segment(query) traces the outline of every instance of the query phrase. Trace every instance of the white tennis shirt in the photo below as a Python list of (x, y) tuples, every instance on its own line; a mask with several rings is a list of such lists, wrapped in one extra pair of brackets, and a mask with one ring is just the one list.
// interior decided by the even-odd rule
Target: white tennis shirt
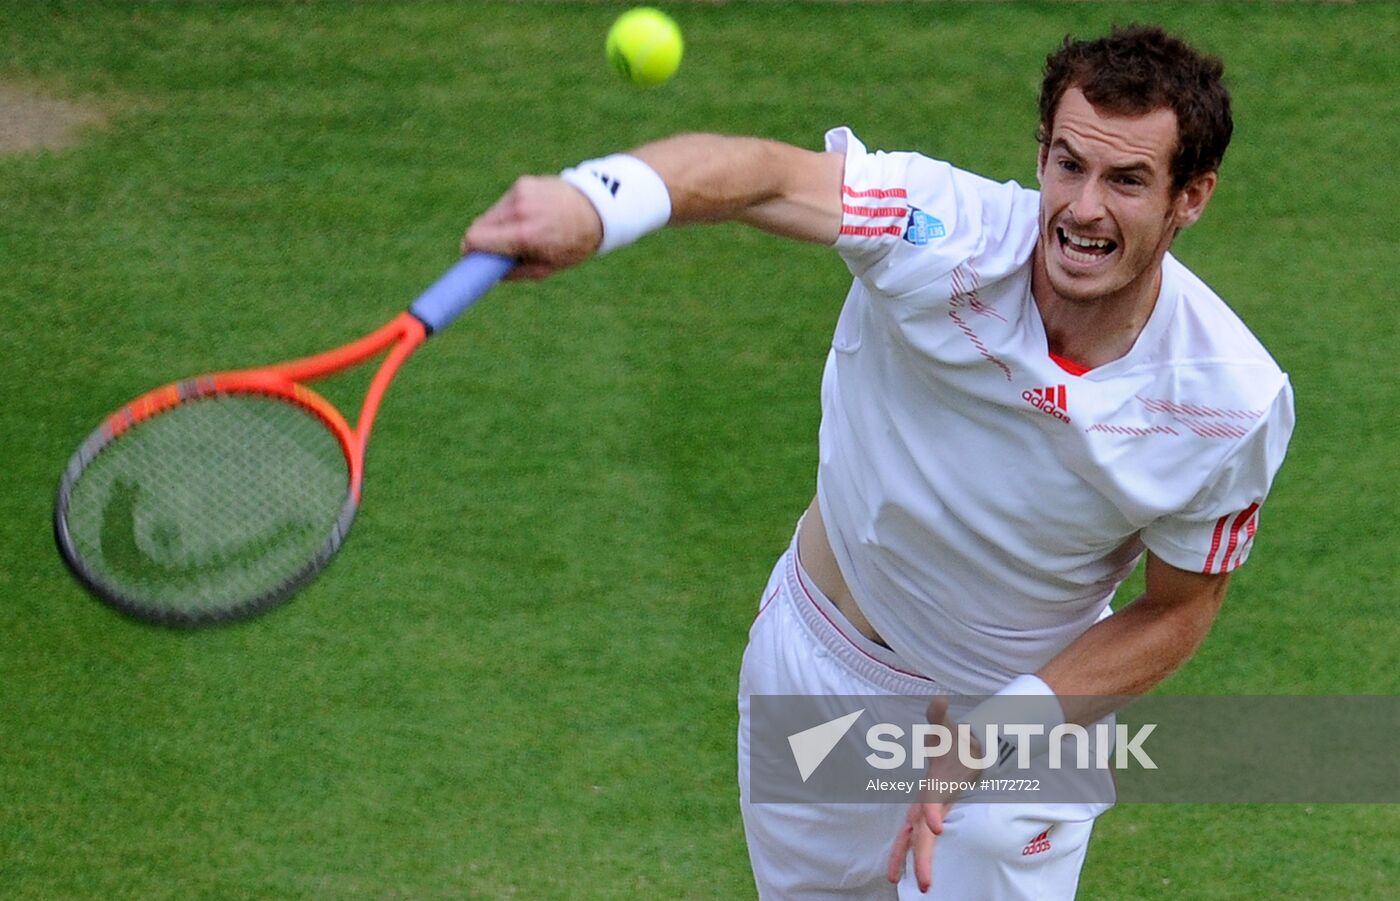
[(865, 615), (894, 651), (930, 678), (962, 693), (992, 693), (1018, 674), (1035, 671), (1105, 614), (1114, 591), (1147, 549), (1177, 568), (1208, 573), (1231, 572), (1248, 557), (1265, 497), (1285, 452), (1294, 422), (1290, 382), (1264, 348), (1219, 297), (1169, 254), (1156, 307), (1131, 350), (1122, 358), (1076, 376), (1052, 358), (1030, 285), (1040, 194), (1013, 183), (997, 183), (917, 154), (869, 151), (844, 127), (826, 134), (827, 150), (846, 153), (842, 229), (835, 246), (854, 275), (823, 375), (818, 500), (838, 565)]

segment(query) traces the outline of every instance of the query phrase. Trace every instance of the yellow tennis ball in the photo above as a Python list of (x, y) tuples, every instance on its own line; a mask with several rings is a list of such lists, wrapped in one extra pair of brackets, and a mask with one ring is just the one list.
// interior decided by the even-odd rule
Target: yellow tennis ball
[(672, 77), (680, 65), (683, 49), (683, 42), (680, 30), (674, 20), (659, 10), (649, 7), (637, 7), (625, 13), (617, 19), (608, 32), (606, 42), (606, 54), (609, 61), (624, 77), (639, 85), (648, 86), (661, 84)]

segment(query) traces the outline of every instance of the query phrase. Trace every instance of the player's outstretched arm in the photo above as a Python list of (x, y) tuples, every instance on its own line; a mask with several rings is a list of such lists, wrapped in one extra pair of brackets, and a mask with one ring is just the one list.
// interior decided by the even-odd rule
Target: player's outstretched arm
[(651, 143), (626, 154), (583, 163), (559, 177), (523, 177), (468, 227), (462, 241), (462, 251), (481, 250), (512, 256), (521, 261), (511, 278), (540, 278), (627, 243), (662, 225), (737, 220), (785, 237), (830, 244), (836, 241), (841, 223), (841, 183), (845, 159), (839, 154), (819, 153), (768, 140), (692, 133)]
[(836, 242), (842, 220), (841, 189), (844, 165), (843, 154), (814, 152), (772, 140), (690, 133), (646, 145), (632, 153), (656, 170), (668, 187), (672, 204), (671, 224), (740, 221), (784, 237), (826, 244)]

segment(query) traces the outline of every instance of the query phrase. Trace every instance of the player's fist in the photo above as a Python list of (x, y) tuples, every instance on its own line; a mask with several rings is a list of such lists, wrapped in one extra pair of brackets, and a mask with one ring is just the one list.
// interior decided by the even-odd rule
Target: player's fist
[(499, 200), (468, 226), (461, 243), (461, 252), (485, 251), (513, 257), (520, 261), (508, 279), (539, 279), (585, 260), (599, 248), (603, 235), (602, 223), (589, 200), (578, 190), (557, 177), (526, 176), (517, 180)]

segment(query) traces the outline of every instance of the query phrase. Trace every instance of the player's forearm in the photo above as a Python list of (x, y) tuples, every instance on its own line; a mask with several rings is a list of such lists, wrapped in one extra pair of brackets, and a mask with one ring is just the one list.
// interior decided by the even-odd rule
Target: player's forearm
[(688, 133), (649, 144), (630, 152), (657, 171), (669, 190), (672, 209), (670, 224), (730, 221), (740, 221), (786, 237), (829, 244), (835, 242), (841, 222), (840, 195), (843, 160), (839, 155), (814, 152), (764, 139)]
[(1125, 696), (1138, 696), (1151, 690), (1191, 658), (1208, 633), (1224, 598), (1223, 580), (1210, 590), (1181, 601), (1145, 594), (1114, 615), (1094, 625), (1036, 673), (1056, 692), (1067, 721), (1090, 724), (1113, 710)]
[(554, 177), (523, 177), (467, 228), (461, 243), (462, 252), (484, 251), (514, 258), (518, 263), (507, 278), (542, 278), (594, 256), (624, 247), (663, 225), (708, 221), (741, 221), (785, 237), (831, 244), (838, 238), (842, 213), (840, 196), (845, 157), (832, 153), (815, 153), (768, 140), (695, 134), (661, 140), (631, 152), (583, 162)]

